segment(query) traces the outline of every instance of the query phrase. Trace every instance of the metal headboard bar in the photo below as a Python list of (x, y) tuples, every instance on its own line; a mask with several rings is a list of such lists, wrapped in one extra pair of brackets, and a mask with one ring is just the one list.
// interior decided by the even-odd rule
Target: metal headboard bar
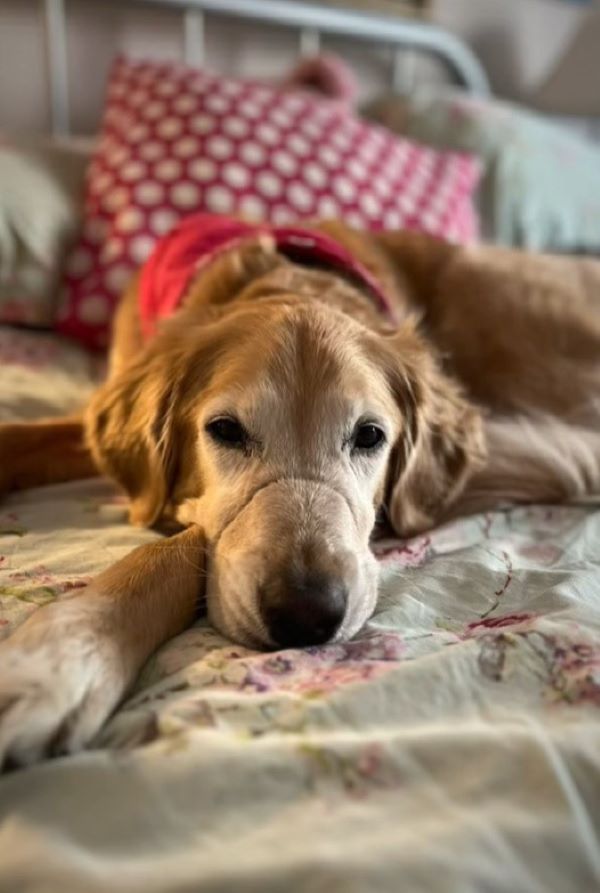
[(69, 133), (69, 112), (68, 79), (66, 24), (64, 0), (45, 0), (45, 10), (46, 48), (48, 70), (50, 114), (52, 133), (56, 136)]
[[(291, 0), (132, 0), (138, 4), (149, 4), (181, 9), (184, 14), (184, 58), (188, 63), (200, 64), (204, 57), (204, 13), (210, 13), (289, 27), (300, 31), (300, 52), (304, 55), (319, 50), (321, 35), (334, 35), (384, 45), (395, 49), (393, 79), (395, 88), (406, 67), (401, 64), (399, 50), (409, 50), (411, 56), (417, 51), (437, 57), (449, 67), (462, 85), (473, 94), (484, 96), (490, 93), (489, 83), (483, 68), (468, 46), (451, 34), (431, 24), (322, 6)], [(69, 131), (69, 111), (66, 54), (66, 20), (64, 0), (44, 0), (49, 81), (51, 104), (51, 120), (53, 132), (63, 134)]]
[(200, 67), (204, 62), (205, 55), (204, 50), (204, 36), (205, 32), (204, 23), (204, 16), (203, 11), (187, 8), (184, 14), (184, 59), (187, 65)]
[(489, 95), (490, 89), (486, 74), (474, 53), (461, 41), (447, 31), (427, 23), (409, 21), (389, 16), (374, 15), (290, 0), (134, 0), (134, 2), (158, 4), (164, 7), (191, 8), (250, 20), (274, 23), (297, 29), (306, 29), (327, 34), (350, 37), (365, 41), (414, 48), (438, 57), (450, 67), (463, 85), (473, 93), (481, 95)]

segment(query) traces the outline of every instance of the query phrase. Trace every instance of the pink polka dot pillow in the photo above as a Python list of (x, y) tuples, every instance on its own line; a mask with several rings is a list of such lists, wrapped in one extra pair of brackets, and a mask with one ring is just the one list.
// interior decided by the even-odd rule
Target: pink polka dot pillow
[(439, 152), (397, 137), (382, 128), (356, 118), (344, 104), (312, 94), (226, 78), (182, 66), (119, 58), (112, 69), (99, 144), (88, 170), (83, 233), (67, 264), (64, 296), (57, 328), (93, 347), (105, 347), (114, 306), (133, 271), (145, 261), (158, 238), (167, 232), (183, 215), (200, 210), (264, 219), (277, 224), (315, 217), (339, 217), (356, 226), (373, 229), (410, 227), (456, 241), (474, 240), (478, 231), (471, 198), (479, 177), (479, 162), (467, 155)]

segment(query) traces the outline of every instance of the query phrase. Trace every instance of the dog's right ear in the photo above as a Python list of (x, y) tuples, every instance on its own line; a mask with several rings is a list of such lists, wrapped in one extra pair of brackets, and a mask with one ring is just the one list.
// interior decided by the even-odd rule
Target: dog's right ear
[(130, 522), (140, 526), (151, 526), (159, 519), (167, 504), (174, 474), (174, 456), (172, 447), (180, 387), (176, 368), (165, 369), (165, 363), (143, 351), (139, 358), (103, 385), (92, 398), (86, 413), (86, 433), (88, 445), (99, 468), (121, 486), (130, 498)]

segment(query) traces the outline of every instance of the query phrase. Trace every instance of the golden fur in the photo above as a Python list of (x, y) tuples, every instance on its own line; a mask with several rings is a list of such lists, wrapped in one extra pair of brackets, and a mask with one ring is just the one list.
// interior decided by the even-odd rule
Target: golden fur
[[(80, 420), (0, 427), (0, 487), (7, 489), (80, 477), (95, 469), (112, 477), (129, 495), (133, 524), (187, 527), (188, 531), (133, 554), (90, 587), (89, 593), (42, 609), (0, 649), (4, 668), (0, 691), (10, 705), (0, 725), (0, 751), (23, 763), (39, 757), (58, 734), (61, 746), (80, 747), (103, 721), (154, 647), (189, 624), (196, 597), (206, 596), (211, 620), (230, 636), (261, 647), (297, 642), (292, 624), (313, 633), (300, 600), (315, 587), (345, 593), (336, 638), (354, 635), (375, 606), (377, 570), (368, 545), (376, 514), (382, 508), (398, 535), (412, 535), (458, 513), (491, 508), (505, 502), (585, 499), (600, 493), (600, 262), (539, 256), (488, 247), (456, 247), (422, 235), (401, 232), (367, 235), (330, 221), (320, 226), (344, 244), (378, 277), (393, 301), (400, 325), (393, 331), (361, 289), (335, 273), (295, 265), (279, 255), (267, 237), (221, 258), (193, 283), (180, 309), (147, 346), (142, 343), (137, 312), (137, 280), (126, 291), (115, 321), (109, 375)], [(58, 643), (49, 658), (38, 644), (54, 627), (61, 642), (68, 626), (76, 639), (102, 640), (109, 656), (88, 687), (56, 710), (57, 720), (43, 721), (39, 698), (39, 677), (58, 653), (75, 671), (78, 658)], [(241, 419), (250, 433), (243, 450), (222, 449), (209, 435), (211, 420), (222, 415)], [(358, 454), (347, 445), (360, 421), (376, 420), (386, 443), (373, 455)], [(113, 679), (95, 722), (77, 720), (99, 698), (98, 679)], [(34, 649), (41, 669), (21, 666), (19, 654)], [(16, 733), (17, 721), (31, 725), (32, 733)], [(64, 609), (67, 628), (55, 621)]]

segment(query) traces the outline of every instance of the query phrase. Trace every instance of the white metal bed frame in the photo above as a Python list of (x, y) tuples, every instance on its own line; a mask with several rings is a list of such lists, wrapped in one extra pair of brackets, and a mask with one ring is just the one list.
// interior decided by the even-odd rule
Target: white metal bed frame
[[(299, 31), (299, 53), (305, 56), (318, 52), (322, 35), (335, 35), (388, 46), (393, 50), (392, 83), (396, 90), (410, 89), (414, 79), (414, 52), (433, 56), (446, 64), (461, 85), (475, 95), (488, 95), (491, 90), (484, 70), (474, 53), (461, 41), (450, 33), (430, 24), (289, 0), (131, 0), (136, 3), (180, 9), (182, 13), (184, 61), (192, 65), (201, 65), (204, 58), (205, 15), (210, 13), (258, 22), (282, 25)], [(64, 0), (43, 0), (44, 10), (51, 125), (54, 135), (68, 135), (70, 122), (67, 54), (67, 14)]]

